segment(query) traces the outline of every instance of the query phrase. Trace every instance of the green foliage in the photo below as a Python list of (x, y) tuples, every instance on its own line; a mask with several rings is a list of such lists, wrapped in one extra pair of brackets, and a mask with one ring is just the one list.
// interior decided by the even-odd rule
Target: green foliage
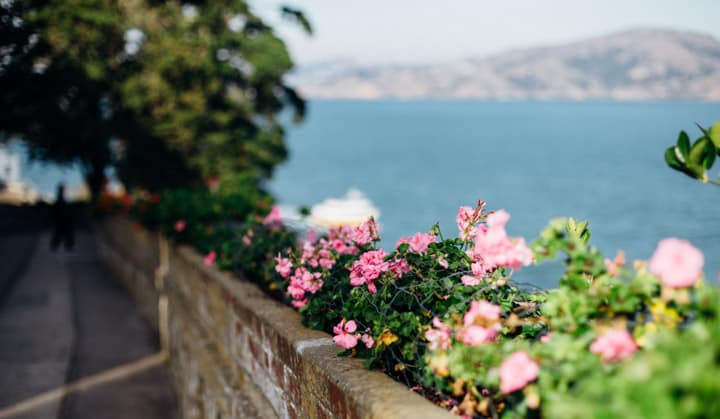
[[(645, 263), (636, 263), (634, 272), (625, 269), (623, 257), (604, 262), (597, 249), (588, 245), (587, 223), (558, 219), (552, 221), (532, 246), (539, 258), (553, 258), (560, 252), (565, 254), (566, 271), (558, 289), (548, 291), (540, 310), (540, 316), (533, 325), (546, 336), (537, 340), (538, 333), (501, 334), (495, 343), (475, 346), (463, 344), (458, 337), (464, 327), (457, 319), (447, 318), (456, 335), (449, 349), (432, 351), (427, 359), (427, 373), (448, 398), (445, 403), (456, 413), (473, 416), (580, 418), (591, 417), (716, 417), (720, 406), (716, 399), (720, 386), (716, 378), (720, 372), (720, 335), (719, 312), (720, 290), (699, 284), (690, 289), (663, 288), (659, 280), (648, 272)], [(523, 350), (539, 365), (539, 375), (520, 391), (504, 393), (499, 390), (501, 379), (500, 366), (510, 355)], [(624, 359), (605, 362), (590, 346), (609, 330), (628, 331), (640, 349), (633, 356), (623, 355)], [(503, 331), (517, 325), (503, 308)]]
[[(720, 120), (708, 130), (699, 125), (698, 127), (704, 135), (691, 144), (690, 138), (684, 130), (680, 132), (676, 145), (666, 149), (664, 157), (668, 166), (704, 183), (711, 183), (720, 186), (720, 182), (710, 179), (706, 171), (711, 169), (716, 159), (716, 156), (720, 156)], [(717, 177), (720, 179), (720, 172)]]
[[(270, 202), (261, 191), (254, 191), (241, 178), (216, 191), (177, 191), (136, 197), (129, 211), (146, 226), (159, 229), (176, 241), (193, 245), (204, 254), (217, 253), (216, 266), (234, 271), (251, 280), (276, 297), (298, 306), (305, 325), (333, 333), (336, 338), (354, 339), (341, 354), (362, 358), (368, 367), (380, 369), (456, 413), (472, 417), (542, 417), (565, 418), (598, 417), (716, 417), (720, 412), (717, 395), (720, 390), (720, 290), (697, 281), (691, 288), (670, 288), (649, 272), (647, 263), (638, 261), (628, 270), (621, 251), (612, 262), (591, 245), (587, 221), (555, 218), (531, 245), (537, 262), (563, 256), (566, 268), (557, 289), (540, 292), (513, 282), (510, 269), (498, 266), (478, 277), (472, 268), (480, 241), (488, 239), (476, 235), (493, 228), (482, 206), (459, 214), (469, 215), (476, 237), (444, 239), (437, 225), (422, 233), (401, 242), (389, 254), (377, 248), (377, 229), (372, 221), (355, 228), (334, 228), (319, 237), (313, 232), (298, 246), (296, 234), (268, 213)], [(521, 351), (539, 368), (522, 386), (503, 391), (503, 364)], [(610, 345), (610, 359), (594, 345), (612, 331), (626, 337), (624, 349)], [(378, 268), (379, 275), (370, 283), (352, 275), (362, 265)], [(467, 340), (471, 326), (492, 333), (480, 341)], [(477, 312), (479, 301), (497, 311), (497, 317), (485, 317)], [(356, 329), (349, 332), (341, 328), (352, 320)], [(517, 247), (523, 243), (511, 238), (509, 243)], [(121, 207), (127, 199), (109, 205)], [(475, 318), (468, 320), (470, 311), (476, 310)], [(186, 221), (178, 230), (177, 220)], [(489, 235), (497, 239), (500, 230)]]
[(191, 245), (203, 254), (216, 253), (214, 264), (221, 269), (230, 270), (254, 282), (279, 300), (286, 300), (284, 290), (288, 282), (275, 272), (273, 257), (295, 246), (297, 240), (296, 233), (278, 222), (265, 222), (264, 218), (272, 206), (272, 199), (266, 192), (256, 187), (247, 176), (237, 175), (227, 180), (215, 191), (203, 188), (166, 190), (160, 193), (138, 193), (133, 196), (114, 197), (106, 194), (97, 202), (102, 213), (127, 214), (148, 229), (161, 232), (176, 243)]
[[(371, 221), (354, 229), (331, 229), (329, 234), (318, 239), (309, 238), (288, 256), (296, 270), (288, 289), (293, 295), (294, 281), (302, 282), (298, 270), (320, 272), (322, 284), (316, 291), (310, 291), (300, 303), (303, 323), (312, 328), (334, 333), (335, 326), (343, 320), (354, 321), (357, 325), (358, 334), (372, 338), (373, 344), (360, 343), (345, 352), (362, 358), (369, 367), (378, 368), (408, 385), (431, 384), (433, 380), (425, 375), (423, 364), (428, 345), (425, 334), (436, 317), (460, 317), (474, 300), (491, 301), (512, 313), (517, 312), (528, 318), (535, 315), (538, 302), (544, 299), (541, 293), (528, 292), (510, 281), (511, 271), (500, 267), (483, 279), (477, 278), (478, 284), (468, 286), (460, 279), (465, 275), (473, 275), (471, 267), (473, 261), (468, 252), (472, 245), (471, 240), (443, 239), (438, 225), (433, 227), (428, 235), (417, 234), (432, 239), (425, 250), (413, 248), (409, 242), (399, 244), (396, 250), (387, 255), (377, 247), (378, 236), (373, 235), (375, 223)], [(369, 254), (381, 255), (376, 262), (387, 267), (372, 284), (365, 285), (354, 283), (352, 271)], [(509, 336), (524, 333), (532, 337), (541, 331), (529, 322), (527, 329), (512, 328), (505, 331)], [(326, 252), (335, 263), (330, 268), (318, 266), (314, 254)], [(373, 239), (367, 242), (357, 238), (363, 230), (370, 231)], [(480, 206), (476, 212), (481, 220), (485, 217)], [(346, 244), (340, 252), (343, 246), (337, 246), (338, 241)], [(514, 314), (513, 319), (519, 319), (518, 314)]]
[(251, 217), (248, 221), (235, 229), (234, 248), (228, 250), (228, 254), (231, 265), (224, 268), (233, 270), (242, 276), (256, 283), (268, 293), (280, 301), (288, 302), (285, 290), (288, 282), (275, 271), (275, 257), (280, 254), (295, 246), (297, 242), (297, 236), (295, 232), (280, 223), (265, 224), (260, 217)]
[[(8, 54), (0, 67), (0, 140), (18, 136), (28, 142), (35, 158), (64, 162), (81, 161), (92, 192), (100, 191), (107, 167), (114, 166), (125, 184), (156, 191), (169, 188), (202, 186), (203, 179), (244, 173), (256, 180), (271, 176), (274, 166), (285, 159), (284, 130), (276, 116), (288, 105), (295, 110), (297, 121), (305, 114), (305, 102), (282, 78), (293, 66), (284, 44), (260, 18), (252, 13), (245, 0), (175, 2), (171, 1), (50, 1), (18, 0), (0, 4), (0, 48)], [(308, 30), (310, 24), (300, 11), (286, 7), (281, 12)]]

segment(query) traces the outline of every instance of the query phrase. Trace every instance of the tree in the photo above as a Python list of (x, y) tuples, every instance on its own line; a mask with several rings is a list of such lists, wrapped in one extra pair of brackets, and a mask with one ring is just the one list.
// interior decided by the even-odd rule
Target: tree
[(116, 57), (115, 51), (123, 50), (122, 32), (119, 11), (112, 1), (83, 2), (76, 4), (60, 1), (6, 1), (1, 3), (0, 30), (2, 61), (0, 68), (0, 89), (3, 93), (0, 105), (0, 131), (4, 140), (19, 134), (31, 147), (31, 153), (36, 158), (64, 163), (77, 161), (81, 163), (88, 184), (92, 190), (98, 190), (103, 181), (105, 168), (112, 160), (106, 143), (112, 134), (112, 122), (106, 112), (107, 104), (111, 100), (113, 84), (123, 71), (124, 63)]
[[(233, 178), (242, 171), (259, 180), (271, 176), (274, 166), (285, 158), (284, 131), (277, 115), (289, 104), (299, 121), (305, 113), (305, 101), (282, 80), (293, 65), (284, 44), (267, 24), (252, 13), (246, 1), (231, 0), (179, 2), (175, 1), (122, 1), (112, 0), (30, 1), (7, 0), (1, 3), (0, 31), (3, 60), (0, 69), (0, 88), (4, 92), (0, 107), (0, 131), (5, 139), (17, 134), (27, 141), (36, 157), (60, 162), (81, 161), (88, 184), (93, 192), (99, 191), (107, 168), (112, 164), (126, 184), (154, 189), (200, 181), (206, 177)], [(281, 13), (311, 33), (309, 24), (300, 11), (285, 6)]]

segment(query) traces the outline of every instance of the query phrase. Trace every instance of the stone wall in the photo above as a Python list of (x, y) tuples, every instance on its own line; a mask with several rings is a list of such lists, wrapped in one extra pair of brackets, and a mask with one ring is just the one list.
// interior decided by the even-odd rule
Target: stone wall
[(267, 297), (254, 285), (235, 276), (205, 266), (201, 256), (189, 248), (171, 246), (159, 235), (147, 232), (120, 218), (108, 218), (95, 225), (101, 254), (109, 266), (127, 285), (150, 321), (158, 325), (158, 298), (167, 295), (170, 362), (178, 397), (185, 418), (402, 418), (449, 418), (453, 416), (379, 372), (369, 371), (356, 359), (337, 357), (338, 348), (328, 334), (301, 327), (299, 313)]

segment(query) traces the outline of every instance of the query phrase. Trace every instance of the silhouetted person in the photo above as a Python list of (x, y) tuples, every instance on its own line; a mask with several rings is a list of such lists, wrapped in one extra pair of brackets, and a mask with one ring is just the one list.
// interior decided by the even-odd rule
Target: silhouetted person
[(72, 250), (74, 243), (74, 222), (72, 209), (65, 200), (64, 195), (64, 184), (59, 184), (57, 188), (57, 194), (55, 202), (52, 208), (52, 212), (53, 232), (51, 240), (51, 248), (54, 252), (62, 242), (67, 250)]

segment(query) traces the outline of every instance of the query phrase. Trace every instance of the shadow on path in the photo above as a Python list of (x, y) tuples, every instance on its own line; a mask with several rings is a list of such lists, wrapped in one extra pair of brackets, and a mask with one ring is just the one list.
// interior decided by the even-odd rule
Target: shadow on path
[[(2, 249), (11, 249), (11, 254), (2, 253), (4, 259), (25, 260), (24, 269), (17, 268), (11, 280), (14, 284), (0, 301), (0, 411), (37, 394), (60, 387), (65, 383), (93, 375), (156, 354), (159, 350), (157, 340), (148, 324), (141, 317), (130, 296), (105, 268), (98, 258), (93, 237), (86, 231), (78, 233), (75, 253), (49, 253), (49, 234), (26, 233), (0, 237)], [(162, 365), (114, 382), (104, 384), (74, 393), (15, 418), (103, 418), (177, 418), (176, 405), (167, 369)]]

